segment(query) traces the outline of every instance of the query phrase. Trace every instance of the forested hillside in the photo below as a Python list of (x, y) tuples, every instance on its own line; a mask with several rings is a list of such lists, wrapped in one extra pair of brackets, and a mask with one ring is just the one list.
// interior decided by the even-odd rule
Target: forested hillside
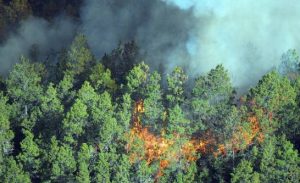
[(165, 75), (151, 68), (140, 59), (138, 46), (133, 42), (121, 45), (98, 61), (92, 53), (84, 35), (78, 34), (69, 48), (59, 53), (59, 62), (55, 65), (31, 61), (27, 58), (21, 56), (19, 63), (15, 65), (8, 75), (2, 77), (0, 99), (0, 178), (1, 182), (80, 182), (84, 183), (91, 182), (180, 182), (184, 183), (197, 182), (299, 182), (300, 178), (299, 138), (300, 132), (300, 83), (299, 58), (295, 50), (290, 50), (282, 56), (282, 64), (263, 76), (257, 85), (241, 96), (236, 94), (236, 89), (232, 86), (228, 72), (223, 66), (219, 65), (206, 74), (191, 79), (182, 67), (175, 67), (173, 71)]
[(269, 0), (264, 2), (238, 1), (234, 4), (209, 1), (167, 0), (0, 0), (0, 182), (7, 183), (91, 183), (226, 183), (300, 183), (300, 59), (296, 49), (291, 49), (282, 54), (280, 50), (288, 48), (298, 48), (299, 13), (296, 1), (282, 2)]

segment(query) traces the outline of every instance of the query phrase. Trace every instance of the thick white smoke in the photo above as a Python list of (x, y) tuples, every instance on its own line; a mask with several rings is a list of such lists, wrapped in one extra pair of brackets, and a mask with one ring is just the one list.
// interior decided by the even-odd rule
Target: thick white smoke
[(190, 51), (192, 56), (191, 63), (191, 70), (193, 73), (206, 72), (217, 64), (222, 64), (230, 71), (234, 84), (240, 87), (252, 85), (266, 72), (279, 64), (281, 55), (289, 49), (294, 48), (299, 50), (300, 36), (299, 32), (300, 28), (300, 2), (297, 0), (291, 0), (287, 1), (283, 0), (263, 0), (259, 1), (245, 0), (224, 0), (220, 1), (214, 0), (164, 0), (168, 3), (179, 7), (184, 10), (188, 10), (192, 9), (199, 22), (193, 22), (198, 25), (198, 31), (192, 33), (193, 37), (187, 44), (192, 45)]

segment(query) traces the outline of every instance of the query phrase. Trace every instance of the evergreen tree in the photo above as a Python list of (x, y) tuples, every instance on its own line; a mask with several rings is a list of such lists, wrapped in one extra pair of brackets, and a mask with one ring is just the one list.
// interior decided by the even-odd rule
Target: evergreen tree
[(45, 140), (49, 139), (53, 136), (59, 136), (61, 131), (62, 126), (61, 122), (63, 118), (64, 106), (63, 106), (58, 94), (57, 90), (51, 82), (45, 92), (45, 93), (41, 98), (41, 115), (37, 127), (40, 132), (43, 136)]
[(90, 169), (89, 167), (92, 154), (92, 149), (87, 144), (83, 143), (78, 153), (77, 163), (78, 167), (78, 172), (76, 178), (77, 182), (80, 183), (89, 183), (91, 182), (90, 177)]
[(271, 137), (265, 141), (262, 151), (261, 159), (259, 167), (261, 176), (261, 182), (280, 182), (284, 183), (289, 182), (298, 182), (300, 179), (300, 161), (299, 156), (297, 150), (294, 149), (292, 144), (283, 137), (274, 138), (276, 137)]
[(64, 140), (66, 143), (73, 144), (77, 142), (81, 134), (83, 134), (84, 130), (84, 126), (86, 125), (86, 120), (88, 116), (87, 109), (86, 105), (81, 101), (82, 100), (77, 99), (69, 111), (66, 115), (64, 120), (63, 121)]
[(222, 119), (228, 114), (231, 109), (230, 105), (234, 92), (230, 80), (228, 73), (222, 65), (218, 65), (215, 69), (213, 69), (205, 76), (198, 77), (195, 81), (195, 85), (192, 91), (192, 97), (190, 101), (193, 120), (194, 122), (193, 126), (198, 129), (203, 130), (208, 128), (212, 129), (221, 124), (222, 124)]
[(234, 183), (258, 183), (260, 182), (259, 178), (259, 174), (258, 173), (253, 171), (253, 169), (252, 165), (249, 161), (245, 160), (242, 160), (237, 166), (234, 170), (234, 172), (230, 175), (232, 175), (231, 182)]
[(93, 65), (93, 61), (94, 61), (93, 55), (90, 50), (87, 43), (86, 37), (82, 34), (78, 34), (73, 41), (67, 54), (67, 57), (65, 65), (66, 69), (66, 71), (74, 75), (82, 74), (85, 71), (91, 66)]
[(123, 129), (121, 133), (125, 133), (129, 131), (130, 124), (132, 117), (132, 103), (133, 103), (131, 98), (129, 94), (127, 94), (127, 93), (123, 95), (122, 98), (119, 103), (120, 103), (117, 109), (116, 118), (118, 123), (121, 128), (122, 129)]
[(187, 134), (191, 134), (191, 130), (189, 127), (189, 125), (190, 121), (186, 118), (184, 113), (180, 107), (178, 106), (180, 105), (175, 105), (175, 107), (170, 109), (169, 112), (168, 122), (167, 127), (167, 131), (170, 135), (171, 134), (175, 133), (181, 135)]
[(145, 125), (150, 126), (157, 131), (161, 130), (163, 126), (162, 122), (158, 120), (162, 120), (163, 111), (162, 96), (162, 92), (160, 86), (161, 77), (160, 76), (157, 72), (154, 72), (150, 77), (148, 82), (145, 88), (144, 94), (145, 96), (144, 102), (145, 114), (145, 118), (142, 120)]
[(123, 156), (120, 156), (118, 163), (119, 161), (119, 163), (116, 168), (116, 172), (114, 176), (113, 177), (112, 182), (115, 183), (120, 183), (118, 182), (126, 183), (130, 183), (130, 170), (131, 164), (130, 166), (129, 158), (125, 155), (121, 155)]
[(262, 107), (270, 112), (273, 112), (275, 116), (275, 114), (282, 110), (289, 105), (293, 105), (295, 102), (296, 95), (295, 91), (291, 85), (289, 80), (285, 77), (280, 76), (276, 71), (272, 71), (264, 76), (263, 77), (259, 82), (257, 86), (250, 91), (250, 98), (255, 100), (256, 104), (261, 107)]
[(131, 182), (137, 182), (142, 183), (140, 182), (150, 183), (155, 181), (155, 176), (154, 176), (157, 170), (157, 167), (149, 166), (145, 160), (143, 160), (133, 165), (133, 170), (131, 172)]
[[(11, 130), (10, 125), (10, 107), (7, 103), (8, 100), (7, 97), (3, 96), (3, 93), (0, 93), (0, 130), (0, 175), (1, 177), (4, 176), (5, 172), (4, 173), (5, 168), (9, 165), (6, 164), (8, 160), (7, 161), (8, 156), (13, 150), (13, 146), (12, 142), (11, 142), (14, 136), (14, 132)], [(5, 178), (1, 179), (4, 180), (4, 179)]]
[(143, 92), (144, 88), (146, 87), (149, 75), (149, 66), (143, 63), (137, 65), (131, 70), (130, 70), (126, 78), (127, 82), (127, 89), (128, 93), (132, 94), (133, 99), (139, 99), (143, 97), (144, 97)]
[(0, 130), (1, 128), (0, 135), (0, 164), (2, 164), (4, 156), (10, 154), (13, 149), (13, 147), (11, 141), (13, 139), (14, 135), (13, 131), (11, 130), (10, 123), (10, 112), (11, 107), (7, 104), (8, 99), (2, 94), (4, 93), (0, 93)]
[(280, 74), (284, 76), (286, 76), (292, 81), (293, 81), (299, 77), (300, 71), (300, 65), (299, 56), (296, 50), (295, 49), (291, 49), (284, 53), (281, 58), (281, 62), (277, 69)]
[(89, 80), (93, 87), (100, 93), (105, 92), (103, 91), (108, 91), (112, 92), (116, 91), (117, 87), (117, 85), (114, 79), (112, 79), (111, 72), (110, 70), (105, 68), (102, 64), (98, 63), (93, 67), (89, 76)]
[(23, 171), (23, 167), (15, 161), (12, 157), (7, 157), (3, 163), (5, 166), (1, 167), (0, 174), (0, 176), (1, 182), (6, 183), (21, 183), (19, 182), (26, 183), (31, 183), (30, 177), (28, 173), (26, 173)]
[(169, 105), (167, 106), (172, 107), (173, 107), (177, 104), (181, 104), (184, 100), (184, 89), (185, 83), (187, 80), (187, 74), (186, 76), (184, 72), (181, 67), (176, 67), (172, 72), (171, 74), (167, 76), (168, 91), (166, 97), (167, 100)]
[(96, 164), (94, 168), (94, 175), (93, 182), (105, 183), (109, 183), (111, 182), (110, 175), (111, 177), (110, 171), (109, 154), (107, 153), (100, 152), (98, 155), (98, 159)]
[(74, 181), (74, 177), (73, 175), (76, 169), (76, 162), (71, 147), (68, 145), (61, 145), (54, 137), (52, 138), (51, 139), (51, 143), (49, 147), (50, 149), (44, 152), (45, 154), (46, 170), (44, 170), (46, 174), (45, 176), (46, 180), (50, 180), (53, 182), (70, 182)]
[[(32, 113), (36, 112), (36, 107), (40, 102), (40, 98), (42, 93), (42, 89), (41, 82), (43, 69), (42, 65), (38, 64), (34, 64), (30, 63), (28, 59), (21, 57), (21, 62), (15, 65), (13, 69), (10, 73), (7, 80), (7, 88), (8, 96), (15, 102), (17, 109), (17, 115), (19, 119), (29, 118)], [(35, 121), (34, 117), (29, 124), (23, 124), (27, 128), (33, 128)]]
[(38, 176), (39, 169), (41, 165), (40, 156), (40, 150), (37, 144), (34, 139), (34, 135), (29, 131), (24, 129), (23, 132), (25, 137), (22, 141), (20, 145), (21, 145), (21, 154), (19, 154), (17, 158), (23, 165), (23, 169), (30, 174), (32, 178), (35, 178), (37, 176)]

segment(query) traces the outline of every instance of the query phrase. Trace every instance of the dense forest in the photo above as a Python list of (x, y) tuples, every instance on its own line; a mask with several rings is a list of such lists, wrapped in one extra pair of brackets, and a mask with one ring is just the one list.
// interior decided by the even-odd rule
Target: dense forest
[(148, 65), (138, 60), (138, 48), (133, 41), (120, 46), (98, 61), (90, 51), (84, 35), (78, 34), (69, 49), (60, 53), (60, 61), (54, 66), (33, 62), (22, 56), (6, 78), (1, 81), (0, 109), (1, 113), (1, 135), (0, 174), (2, 182), (214, 182), (299, 182), (299, 156), (298, 152), (300, 127), (299, 121), (300, 87), (299, 57), (293, 49), (283, 55), (281, 67), (266, 74), (255, 87), (243, 96), (238, 96), (232, 86), (226, 69), (220, 65), (190, 82), (187, 75), (182, 68), (178, 67), (164, 77), (159, 72), (151, 70)]
[[(222, 65), (218, 65), (207, 73), (191, 78), (187, 70), (178, 66), (170, 72), (148, 66), (139, 53), (139, 46), (133, 41), (122, 44), (99, 59), (93, 54), (86, 39), (85, 35), (78, 33), (69, 47), (57, 53), (58, 60), (41, 62), (34, 59), (21, 56), (19, 62), (13, 66), (8, 75), (1, 76), (0, 81), (0, 182), (9, 183), (48, 182), (77, 182), (81, 183), (98, 182), (126, 183), (130, 182), (145, 183), (156, 182), (160, 183), (171, 182), (181, 183), (210, 182), (256, 183), (261, 182), (276, 183), (300, 182), (300, 158), (298, 152), (300, 148), (300, 61), (297, 51), (292, 49), (282, 54), (281, 64), (264, 75), (255, 86), (242, 94), (233, 86), (228, 70)], [(54, 0), (44, 1), (16, 0), (10, 1), (0, 0), (0, 9), (6, 16), (0, 16), (0, 40), (4, 40), (8, 30), (15, 26), (23, 19), (31, 15), (50, 19), (63, 9), (75, 19), (78, 15), (80, 1), (58, 1)]]

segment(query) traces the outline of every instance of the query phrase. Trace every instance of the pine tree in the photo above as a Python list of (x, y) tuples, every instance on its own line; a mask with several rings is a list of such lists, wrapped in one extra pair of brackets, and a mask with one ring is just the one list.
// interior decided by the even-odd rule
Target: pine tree
[(76, 143), (81, 135), (84, 133), (84, 127), (86, 124), (86, 120), (88, 116), (87, 109), (86, 105), (81, 101), (82, 100), (77, 99), (69, 111), (66, 115), (64, 120), (63, 121), (64, 141), (65, 142), (71, 144)]
[(92, 65), (94, 60), (93, 55), (91, 52), (87, 43), (86, 37), (82, 34), (78, 34), (73, 41), (67, 54), (67, 57), (65, 65), (66, 69), (66, 71), (72, 74), (73, 75), (78, 75), (83, 73), (88, 68)]
[(117, 87), (118, 87), (114, 79), (112, 79), (111, 72), (110, 70), (105, 68), (102, 64), (98, 63), (91, 69), (91, 73), (89, 76), (89, 80), (93, 87), (100, 93), (104, 92), (105, 91), (113, 92), (116, 91)]
[(160, 75), (156, 72), (154, 72), (150, 77), (148, 82), (145, 88), (144, 94), (145, 98), (144, 100), (145, 116), (142, 121), (146, 126), (150, 126), (157, 131), (158, 131), (159, 133), (163, 126), (162, 122), (160, 120), (162, 119), (163, 111), (162, 97), (162, 93), (160, 85), (161, 78)]
[(111, 182), (110, 175), (111, 177), (110, 172), (109, 155), (110, 154), (106, 153), (100, 152), (98, 155), (98, 159), (96, 164), (94, 168), (94, 175), (93, 182), (105, 183), (109, 183)]
[(13, 150), (13, 146), (12, 142), (11, 142), (14, 136), (14, 132), (11, 130), (10, 123), (10, 107), (7, 103), (8, 100), (7, 97), (3, 96), (3, 93), (0, 92), (0, 130), (0, 175), (2, 176), (4, 172), (3, 171), (7, 165), (6, 164), (5, 162), (8, 156)]
[(78, 167), (78, 172), (76, 178), (77, 182), (80, 183), (89, 183), (91, 182), (90, 177), (90, 168), (89, 166), (92, 154), (92, 148), (87, 145), (88, 144), (83, 143), (78, 153), (77, 163)]
[(38, 176), (39, 169), (41, 165), (40, 156), (40, 151), (39, 147), (35, 141), (34, 139), (34, 135), (29, 131), (24, 129), (23, 132), (25, 137), (22, 141), (20, 145), (21, 145), (21, 155), (20, 153), (17, 157), (20, 162), (22, 162), (23, 166), (23, 169), (30, 174), (30, 176), (34, 178), (37, 176)]
[[(42, 94), (42, 89), (41, 82), (43, 70), (43, 66), (39, 64), (34, 64), (30, 63), (28, 59), (21, 57), (20, 63), (16, 64), (13, 69), (10, 73), (7, 80), (7, 92), (9, 97), (15, 102), (16, 106), (17, 117), (20, 121), (26, 118), (29, 123), (23, 123), (22, 125), (29, 129), (33, 128), (36, 119), (37, 107), (40, 102), (40, 98)], [(28, 118), (32, 118), (31, 120)]]
[(29, 174), (23, 171), (23, 167), (15, 161), (12, 157), (7, 157), (3, 163), (5, 166), (1, 167), (0, 174), (0, 176), (1, 182), (6, 183), (21, 183), (19, 182), (26, 183), (31, 183), (30, 177)]
[(262, 182), (290, 182), (290, 183), (294, 182), (298, 182), (300, 179), (300, 159), (297, 150), (294, 149), (292, 144), (283, 137), (274, 138), (276, 137), (271, 137), (265, 141), (262, 151), (261, 159), (259, 169), (260, 169), (261, 179)]
[(64, 181), (70, 182), (74, 181), (74, 177), (73, 175), (76, 170), (76, 163), (72, 149), (69, 145), (61, 144), (57, 141), (55, 137), (51, 138), (51, 143), (48, 150), (44, 152), (45, 156), (45, 161), (47, 165), (46, 170), (44, 170), (46, 180), (50, 180), (53, 182), (60, 182)]
[(45, 93), (41, 98), (41, 114), (38, 121), (39, 121), (37, 125), (38, 131), (43, 135), (44, 139), (44, 140), (48, 140), (53, 136), (59, 136), (61, 131), (62, 126), (61, 122), (63, 118), (64, 107), (60, 98), (57, 90), (51, 82), (45, 92)]
[(259, 183), (259, 175), (258, 173), (253, 171), (253, 169), (252, 165), (249, 161), (245, 160), (242, 160), (237, 166), (234, 170), (234, 172), (230, 175), (232, 176), (231, 181), (233, 183)]
[(171, 74), (167, 76), (168, 91), (166, 97), (167, 100), (169, 105), (167, 106), (172, 107), (173, 107), (177, 104), (181, 104), (184, 100), (185, 99), (184, 95), (184, 91), (185, 83), (187, 80), (187, 74), (186, 76), (184, 72), (181, 67), (176, 67), (172, 72)]
[(115, 183), (120, 183), (118, 182), (126, 183), (130, 183), (130, 167), (131, 167), (128, 156), (127, 156), (123, 154), (119, 158), (119, 164), (117, 165), (115, 175), (113, 177), (112, 182)]

